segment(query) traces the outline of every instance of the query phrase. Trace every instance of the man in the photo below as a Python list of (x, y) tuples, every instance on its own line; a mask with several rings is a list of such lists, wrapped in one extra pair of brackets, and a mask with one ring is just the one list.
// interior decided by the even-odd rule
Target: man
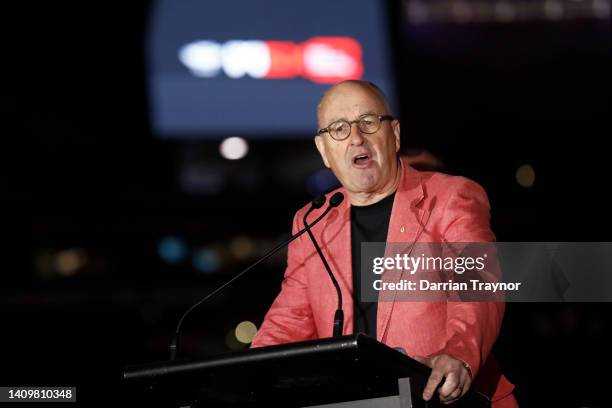
[[(483, 302), (361, 302), (358, 295), (351, 306), (353, 291), (359, 292), (359, 259), (360, 243), (370, 241), (407, 242), (486, 242), (495, 240), (489, 226), (489, 205), (485, 192), (476, 183), (461, 177), (454, 177), (438, 173), (416, 171), (399, 158), (400, 140), (400, 122), (390, 115), (389, 105), (380, 90), (371, 83), (360, 81), (345, 81), (334, 86), (325, 93), (319, 105), (318, 114), (319, 131), (315, 138), (316, 146), (326, 166), (332, 170), (342, 185), (341, 190), (348, 199), (312, 229), (341, 287), (346, 318), (343, 334), (364, 331), (391, 347), (400, 347), (416, 359), (433, 369), (422, 397), (429, 401), (437, 390), (442, 403), (451, 403), (463, 396), (474, 383), (474, 388), (490, 397), (494, 407), (517, 407), (512, 393), (513, 387), (500, 372), (490, 352), (499, 331), (504, 309), (503, 303)], [(289, 246), (287, 268), (281, 291), (268, 312), (253, 342), (254, 347), (328, 337), (332, 336), (332, 322), (336, 304), (336, 293), (308, 237), (302, 236)], [(302, 219), (308, 205), (296, 213), (293, 225), (293, 233), (303, 228)], [(321, 209), (313, 212), (311, 220), (321, 214)]]

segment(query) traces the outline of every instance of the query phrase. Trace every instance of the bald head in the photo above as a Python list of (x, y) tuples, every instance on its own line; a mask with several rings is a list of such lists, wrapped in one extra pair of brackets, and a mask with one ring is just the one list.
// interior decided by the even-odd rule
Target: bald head
[(377, 113), (382, 114), (391, 114), (391, 110), (387, 100), (383, 92), (372, 82), (360, 80), (346, 80), (332, 86), (325, 92), (321, 98), (317, 108), (317, 117), (320, 127), (324, 127), (328, 124), (322, 123), (324, 120), (323, 113), (328, 106), (331, 100), (336, 100), (355, 91), (366, 92), (372, 99), (376, 101), (383, 111)]

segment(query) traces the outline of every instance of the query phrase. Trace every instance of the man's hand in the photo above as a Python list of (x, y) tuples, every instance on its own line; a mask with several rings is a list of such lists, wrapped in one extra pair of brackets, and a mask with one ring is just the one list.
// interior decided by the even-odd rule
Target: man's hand
[(423, 399), (429, 402), (439, 384), (444, 380), (443, 384), (439, 390), (440, 401), (445, 404), (449, 404), (461, 398), (469, 389), (472, 379), (470, 371), (463, 362), (450, 356), (445, 354), (430, 357), (414, 356), (414, 359), (432, 368), (432, 372), (429, 378), (423, 393)]

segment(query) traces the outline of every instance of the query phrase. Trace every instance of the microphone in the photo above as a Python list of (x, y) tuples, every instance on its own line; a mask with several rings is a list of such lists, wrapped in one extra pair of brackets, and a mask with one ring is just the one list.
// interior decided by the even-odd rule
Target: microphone
[[(184, 312), (178, 323), (169, 348), (171, 361), (175, 360), (178, 351), (178, 347), (180, 332), (183, 322), (190, 313), (199, 306), (209, 300), (222, 291), (228, 286), (259, 264), (267, 259), (284, 247), (302, 235), (322, 219), (336, 206), (342, 201), (342, 197), (336, 205), (330, 199), (330, 204), (326, 209), (311, 225), (307, 226), (276, 246), (270, 250), (262, 257), (216, 289), (194, 304)], [(314, 198), (311, 206), (306, 214), (310, 214), (315, 209), (321, 208), (325, 203), (326, 200), (324, 196)]]
[[(342, 336), (342, 333), (344, 321), (344, 315), (342, 307), (342, 294), (338, 283), (326, 259), (323, 254), (321, 249), (310, 228), (315, 224), (308, 225), (307, 221), (307, 217), (312, 210), (312, 208), (303, 216), (303, 222), (307, 230), (309, 236), (326, 270), (337, 292), (338, 304), (334, 317), (333, 326), (333, 337), (337, 337)], [(328, 208), (336, 207), (344, 200), (344, 195), (340, 192), (336, 192), (330, 199), (330, 205)], [(322, 197), (325, 201), (325, 196), (321, 195), (318, 197)]]

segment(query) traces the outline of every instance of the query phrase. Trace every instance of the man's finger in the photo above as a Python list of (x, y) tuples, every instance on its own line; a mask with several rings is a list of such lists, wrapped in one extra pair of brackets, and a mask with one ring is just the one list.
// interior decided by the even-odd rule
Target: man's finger
[(429, 401), (432, 397), (437, 387), (443, 378), (443, 373), (434, 369), (431, 374), (429, 378), (423, 393), (423, 399)]
[(443, 404), (448, 404), (454, 402), (460, 398), (463, 392), (464, 391), (460, 388), (456, 388), (448, 397), (444, 398), (441, 397), (440, 400)]
[(462, 390), (461, 396), (463, 396), (469, 389), (471, 385), (472, 381), (471, 375), (466, 371), (462, 377), (461, 385), (463, 392)]
[(443, 385), (440, 387), (439, 392), (441, 399), (446, 399), (450, 397), (458, 389), (460, 385), (459, 376), (457, 372), (453, 371), (447, 374)]
[(466, 394), (470, 387), (472, 382), (471, 377), (467, 371), (463, 371), (461, 375), (461, 380), (457, 388), (446, 398), (440, 397), (440, 401), (444, 404), (450, 404), (456, 401), (462, 397)]

